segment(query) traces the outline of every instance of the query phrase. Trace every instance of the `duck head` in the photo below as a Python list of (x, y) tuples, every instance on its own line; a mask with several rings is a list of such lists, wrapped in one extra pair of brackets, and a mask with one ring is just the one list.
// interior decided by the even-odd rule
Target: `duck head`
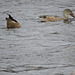
[(70, 15), (75, 18), (74, 14), (73, 13), (70, 9), (65, 9), (63, 13), (64, 18), (67, 19), (68, 19), (68, 15)]

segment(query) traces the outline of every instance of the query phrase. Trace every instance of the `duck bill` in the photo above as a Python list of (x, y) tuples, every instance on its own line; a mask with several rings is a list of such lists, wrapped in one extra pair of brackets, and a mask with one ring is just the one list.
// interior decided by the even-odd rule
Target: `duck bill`
[(72, 12), (70, 15), (75, 18), (74, 14)]

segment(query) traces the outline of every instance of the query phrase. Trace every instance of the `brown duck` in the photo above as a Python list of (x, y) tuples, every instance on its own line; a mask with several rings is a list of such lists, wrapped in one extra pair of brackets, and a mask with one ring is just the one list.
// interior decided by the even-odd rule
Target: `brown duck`
[(69, 19), (68, 16), (69, 15), (70, 15), (75, 18), (75, 17), (71, 10), (70, 9), (66, 9), (63, 11), (63, 15), (64, 17), (55, 16), (45, 15), (39, 16), (39, 17), (43, 23), (44, 22), (50, 21), (53, 22), (63, 20)]
[(7, 27), (8, 29), (11, 28), (20, 28), (21, 26), (11, 15), (7, 14), (9, 17), (10, 18), (6, 18), (7, 23)]

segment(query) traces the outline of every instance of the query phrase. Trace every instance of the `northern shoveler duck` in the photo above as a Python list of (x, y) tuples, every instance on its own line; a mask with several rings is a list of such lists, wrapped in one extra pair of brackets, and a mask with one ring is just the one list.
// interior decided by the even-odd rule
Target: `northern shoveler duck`
[(9, 17), (10, 18), (6, 18), (7, 23), (7, 27), (8, 29), (11, 28), (20, 28), (21, 26), (11, 15), (7, 14)]
[(71, 10), (69, 9), (65, 9), (63, 13), (63, 15), (64, 17), (55, 16), (43, 15), (38, 17), (41, 19), (41, 22), (45, 22), (49, 21), (53, 22), (57, 21), (64, 20), (68, 19), (68, 15), (70, 15), (75, 18), (75, 17)]

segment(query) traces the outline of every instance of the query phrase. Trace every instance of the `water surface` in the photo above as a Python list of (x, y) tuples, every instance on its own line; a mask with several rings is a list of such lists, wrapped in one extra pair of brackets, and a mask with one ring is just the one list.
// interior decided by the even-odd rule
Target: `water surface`
[[(41, 15), (45, 14), (46, 15), (54, 15), (63, 16), (63, 10), (67, 8), (71, 9), (75, 14), (75, 0), (64, 0), (66, 1), (60, 0), (0, 0), (0, 37), (0, 75), (62, 75), (60, 74), (67, 75), (71, 75), (69, 74), (73, 71), (71, 70), (75, 70), (75, 21), (71, 22), (73, 23), (67, 24), (63, 23), (63, 21), (53, 22), (44, 22), (46, 23), (37, 22), (39, 21), (38, 16)], [(6, 29), (6, 23), (5, 18), (8, 17), (7, 13), (11, 14), (21, 25), (22, 27), (18, 29)]]

